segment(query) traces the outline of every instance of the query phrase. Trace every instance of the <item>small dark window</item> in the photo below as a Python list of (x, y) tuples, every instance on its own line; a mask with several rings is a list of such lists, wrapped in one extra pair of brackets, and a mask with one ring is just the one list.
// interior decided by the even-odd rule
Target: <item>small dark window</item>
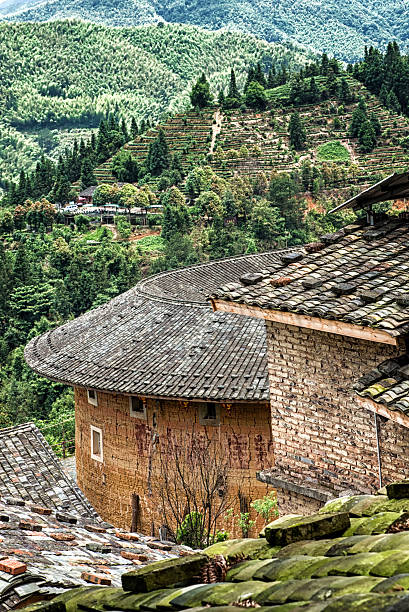
[(137, 396), (131, 396), (130, 399), (130, 412), (131, 416), (141, 418), (146, 418), (146, 402), (141, 398)]
[(217, 417), (216, 409), (216, 405), (213, 403), (207, 403), (206, 406), (206, 412), (204, 418), (206, 420), (215, 420)]
[(98, 406), (98, 396), (96, 391), (92, 389), (88, 389), (87, 392), (88, 403), (89, 403), (95, 406)]
[(215, 426), (220, 424), (220, 408), (218, 404), (211, 402), (206, 403), (202, 403), (199, 407), (199, 424), (206, 426)]

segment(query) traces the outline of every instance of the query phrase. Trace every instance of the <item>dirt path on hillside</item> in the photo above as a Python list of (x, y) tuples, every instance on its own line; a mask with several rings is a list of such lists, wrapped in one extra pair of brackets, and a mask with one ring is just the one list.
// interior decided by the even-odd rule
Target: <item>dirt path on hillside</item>
[(356, 163), (356, 157), (355, 152), (350, 143), (348, 140), (340, 140), (341, 144), (343, 144), (350, 154), (351, 158), (352, 163)]
[(211, 154), (215, 153), (214, 152), (216, 141), (217, 136), (220, 134), (221, 130), (221, 126), (223, 117), (222, 114), (219, 109), (215, 112), (214, 117), (214, 122), (212, 125), (212, 137), (209, 152)]

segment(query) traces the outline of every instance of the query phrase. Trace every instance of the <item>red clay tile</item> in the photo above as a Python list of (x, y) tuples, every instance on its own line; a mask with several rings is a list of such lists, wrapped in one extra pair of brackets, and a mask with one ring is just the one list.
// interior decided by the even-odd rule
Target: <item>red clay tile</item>
[(143, 554), (134, 553), (130, 551), (121, 551), (121, 553), (120, 553), (122, 557), (128, 560), (137, 560), (143, 562), (148, 560), (148, 556)]
[(52, 538), (57, 541), (68, 542), (72, 542), (70, 541), (75, 540), (75, 535), (69, 533), (59, 532), (55, 532), (49, 534), (51, 538)]
[(32, 506), (31, 509), (31, 511), (41, 515), (51, 515), (52, 511), (51, 509), (39, 506)]
[(133, 533), (125, 533), (115, 532), (115, 535), (119, 538), (124, 540), (133, 541), (139, 541), (139, 539), (140, 539), (138, 535)]
[(102, 575), (97, 574), (93, 574), (89, 572), (88, 572), (83, 571), (81, 575), (81, 578), (85, 581), (89, 583), (110, 586), (111, 584), (111, 579), (108, 578)]
[(23, 563), (16, 559), (10, 558), (6, 558), (0, 562), (0, 570), (12, 575), (18, 575), (24, 573), (27, 569), (27, 564)]

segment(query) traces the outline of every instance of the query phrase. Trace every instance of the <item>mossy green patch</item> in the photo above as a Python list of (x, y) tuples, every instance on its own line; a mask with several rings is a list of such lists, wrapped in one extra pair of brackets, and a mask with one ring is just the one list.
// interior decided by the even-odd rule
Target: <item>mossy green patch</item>
[(366, 499), (374, 499), (375, 496), (369, 495), (357, 495), (353, 496), (346, 496), (331, 500), (324, 505), (319, 511), (320, 514), (324, 514), (338, 512), (348, 512), (355, 505)]
[(224, 556), (228, 561), (252, 559), (266, 559), (274, 557), (279, 548), (274, 548), (263, 538), (248, 538), (218, 543), (208, 548), (203, 551), (209, 556), (214, 556), (220, 554)]
[(272, 545), (279, 545), (284, 546), (291, 543), (303, 540), (324, 538), (329, 535), (337, 536), (342, 534), (350, 526), (350, 520), (347, 512), (342, 513), (328, 514), (317, 514), (299, 519), (295, 518), (288, 519), (277, 524), (276, 522), (272, 523), (266, 527), (266, 539)]
[(388, 511), (391, 512), (409, 512), (409, 499), (386, 499), (378, 508), (377, 512), (384, 512)]
[(370, 517), (364, 519), (362, 523), (356, 528), (354, 534), (357, 535), (363, 535), (380, 534), (385, 533), (388, 529), (399, 517), (401, 513), (391, 512), (383, 512)]
[(371, 592), (373, 588), (383, 581), (381, 578), (362, 576), (353, 576), (351, 577), (337, 577), (337, 579), (328, 585), (323, 586), (322, 588), (315, 592), (313, 599), (322, 600), (338, 597), (349, 594), (358, 593), (367, 593)]
[(167, 559), (153, 563), (122, 575), (122, 586), (124, 590), (136, 593), (150, 592), (157, 589), (175, 586), (177, 584), (189, 584), (198, 575), (202, 569), (209, 561), (209, 556), (199, 553), (190, 556), (174, 559)]
[(345, 540), (344, 537), (338, 538), (318, 540), (302, 541), (294, 543), (282, 548), (277, 554), (278, 558), (290, 557), (294, 555), (323, 556), (336, 544)]
[(361, 517), (363, 518), (351, 518), (350, 521), (350, 525), (348, 529), (343, 533), (343, 536), (348, 537), (353, 536), (360, 525), (364, 523), (367, 519), (366, 517)]
[(100, 593), (108, 596), (115, 593), (123, 593), (122, 589), (116, 588), (105, 588), (92, 586), (94, 587), (83, 587), (76, 589), (70, 590), (60, 595), (52, 601), (57, 602), (62, 602), (65, 606), (66, 612), (77, 612), (77, 603), (87, 599), (88, 596), (92, 596)]
[(363, 553), (341, 557), (332, 558), (328, 558), (328, 563), (322, 566), (316, 570), (313, 576), (318, 577), (331, 576), (350, 576), (369, 575), (371, 569), (393, 553), (392, 551), (388, 551), (381, 553)]
[[(402, 598), (402, 594), (393, 595), (391, 594), (383, 595), (375, 593), (370, 593), (366, 594), (350, 594), (337, 598), (326, 605), (325, 612), (351, 612), (355, 611), (364, 612), (374, 612), (382, 610), (389, 610), (389, 606), (390, 606), (398, 601)], [(405, 608), (401, 608), (401, 612), (406, 609)], [(390, 612), (396, 612), (391, 609)]]
[(300, 573), (307, 570), (312, 566), (318, 565), (320, 560), (328, 561), (325, 557), (317, 558), (318, 557), (298, 556), (292, 556), (294, 557), (277, 559), (264, 566), (257, 571), (254, 576), (255, 579), (270, 581), (284, 581), (298, 578)]
[(292, 593), (301, 586), (305, 586), (311, 581), (307, 580), (290, 580), (286, 582), (276, 582), (270, 585), (254, 598), (255, 602), (262, 605), (284, 604), (291, 600)]
[[(377, 576), (390, 577), (396, 574), (409, 573), (409, 551), (399, 550), (401, 551), (385, 551), (391, 554), (374, 567), (373, 567), (370, 573)], [(385, 552), (380, 554), (386, 554)]]
[(377, 513), (382, 511), (382, 506), (390, 500), (385, 496), (372, 496), (362, 500), (350, 508), (349, 512), (351, 517), (361, 517), (365, 516), (369, 517)]
[[(368, 536), (351, 536), (347, 537), (341, 538), (335, 542), (333, 546), (329, 548), (325, 554), (328, 557), (334, 557), (349, 554), (351, 548), (368, 539)], [(368, 552), (364, 550), (358, 552)]]
[(329, 161), (350, 162), (350, 154), (346, 147), (339, 141), (330, 141), (332, 142), (325, 143), (319, 146), (317, 150), (317, 160), (322, 162)]
[(309, 601), (314, 599), (316, 593), (321, 591), (326, 588), (331, 588), (336, 582), (340, 580), (344, 580), (344, 577), (334, 577), (325, 577), (314, 580), (298, 580), (298, 586), (296, 585), (292, 592), (291, 598), (295, 601)]
[(239, 563), (227, 572), (226, 581), (231, 582), (239, 582), (253, 579), (255, 573), (266, 565), (272, 562), (268, 559), (266, 560), (256, 560), (246, 561)]
[(374, 544), (372, 548), (372, 552), (381, 552), (385, 550), (409, 550), (409, 533), (404, 533), (400, 532), (402, 533), (385, 534), (383, 538), (379, 538)]
[(382, 549), (377, 547), (383, 540), (386, 537), (383, 533), (378, 535), (362, 536), (351, 536), (350, 540), (356, 539), (356, 542), (347, 550), (348, 554), (355, 554), (363, 552), (381, 552), (384, 550), (391, 550), (391, 548), (386, 548)]
[(385, 593), (390, 592), (394, 592), (404, 590), (409, 590), (409, 574), (398, 574), (381, 581), (375, 588), (374, 586), (373, 592)]
[(158, 608), (163, 610), (170, 609), (174, 610), (175, 608), (179, 609), (192, 608), (203, 605), (203, 596), (211, 591), (212, 587), (216, 586), (220, 583), (212, 583), (214, 584), (196, 585), (192, 585), (188, 587), (185, 587), (167, 595), (158, 602)]
[(206, 592), (203, 596), (203, 603), (213, 606), (223, 606), (228, 605), (234, 602), (239, 602), (253, 599), (266, 588), (266, 584), (255, 580), (238, 583), (226, 583), (214, 585), (212, 589), (210, 589), (208, 595)]
[(244, 541), (244, 539), (234, 539), (225, 541), (221, 542), (218, 542), (208, 547), (203, 551), (207, 556), (212, 557), (219, 555), (226, 556), (226, 551), (234, 545), (234, 544), (239, 543)]

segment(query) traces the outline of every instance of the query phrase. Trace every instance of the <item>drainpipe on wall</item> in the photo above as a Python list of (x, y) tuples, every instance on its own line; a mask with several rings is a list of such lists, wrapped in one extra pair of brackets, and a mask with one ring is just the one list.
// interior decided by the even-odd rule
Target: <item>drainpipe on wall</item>
[(381, 460), (380, 439), (380, 434), (379, 427), (378, 416), (376, 412), (374, 412), (374, 419), (376, 438), (377, 451), (378, 463), (379, 487), (380, 488), (382, 488), (383, 484), (382, 479), (382, 465)]

